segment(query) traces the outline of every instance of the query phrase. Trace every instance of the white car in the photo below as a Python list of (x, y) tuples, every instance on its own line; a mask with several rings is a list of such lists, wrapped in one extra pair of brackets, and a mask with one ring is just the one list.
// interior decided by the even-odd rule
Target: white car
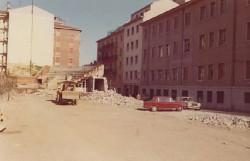
[(201, 108), (201, 103), (200, 103), (193, 101), (194, 100), (190, 97), (177, 97), (177, 101), (179, 101), (183, 103), (183, 108), (185, 109), (189, 109), (200, 110)]

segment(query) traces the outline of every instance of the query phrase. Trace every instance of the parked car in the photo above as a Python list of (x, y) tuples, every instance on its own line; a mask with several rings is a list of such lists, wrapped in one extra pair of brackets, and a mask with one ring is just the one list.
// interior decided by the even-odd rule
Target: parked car
[(151, 110), (153, 112), (163, 110), (173, 110), (182, 111), (183, 107), (183, 104), (180, 102), (174, 101), (172, 97), (158, 96), (154, 96), (152, 100), (148, 101), (144, 101), (144, 108), (147, 109)]
[(182, 102), (184, 106), (182, 107), (185, 109), (189, 109), (200, 110), (201, 108), (201, 103), (200, 103), (193, 101), (194, 100), (190, 97), (177, 97), (177, 101), (180, 102)]
[(76, 90), (76, 84), (78, 84), (72, 81), (64, 81), (60, 83), (57, 91), (56, 101), (58, 104), (69, 103), (69, 102), (73, 104), (71, 105), (76, 105), (80, 95), (80, 92)]

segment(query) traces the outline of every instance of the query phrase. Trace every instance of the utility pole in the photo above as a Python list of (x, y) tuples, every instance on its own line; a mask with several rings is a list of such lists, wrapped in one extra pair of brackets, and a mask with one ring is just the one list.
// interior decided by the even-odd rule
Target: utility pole
[(30, 76), (32, 76), (32, 62), (33, 48), (33, 34), (34, 20), (34, 0), (32, 0), (31, 15), (31, 37), (30, 41), (31, 39), (30, 50)]

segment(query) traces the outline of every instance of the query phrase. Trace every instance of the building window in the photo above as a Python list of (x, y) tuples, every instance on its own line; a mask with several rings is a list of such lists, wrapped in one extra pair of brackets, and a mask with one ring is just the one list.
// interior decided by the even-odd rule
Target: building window
[(55, 63), (59, 63), (60, 61), (60, 57), (55, 57)]
[(155, 76), (154, 75), (154, 71), (152, 69), (151, 74), (151, 81), (154, 81)]
[(199, 45), (200, 49), (204, 49), (206, 46), (205, 39), (205, 35), (203, 34), (201, 35), (200, 36)]
[(145, 40), (147, 37), (148, 29), (147, 31), (146, 27), (143, 32)]
[(131, 50), (135, 49), (134, 48), (134, 42), (131, 42)]
[(156, 92), (157, 96), (161, 96), (161, 89), (157, 89)]
[(208, 103), (212, 103), (213, 96), (213, 92), (211, 91), (207, 91), (207, 101)]
[(136, 39), (136, 49), (138, 49), (139, 43), (138, 39), (137, 41)]
[(199, 81), (203, 81), (205, 76), (205, 70), (204, 66), (198, 66), (198, 79)]
[(175, 56), (178, 52), (178, 42), (176, 41), (174, 41), (173, 52), (173, 53)]
[(184, 67), (183, 70), (183, 80), (188, 80), (188, 67)]
[(129, 58), (127, 56), (126, 61), (126, 65), (130, 64), (129, 63)]
[(244, 95), (244, 102), (248, 104), (250, 104), (250, 92), (246, 92)]
[(175, 17), (174, 20), (174, 29), (177, 29), (179, 24), (179, 22), (178, 17)]
[(165, 80), (169, 81), (170, 79), (169, 70), (165, 70)]
[(127, 29), (127, 37), (129, 37), (130, 33), (130, 29)]
[(73, 63), (73, 58), (69, 58), (68, 61), (68, 63), (72, 65)]
[(158, 80), (162, 80), (163, 71), (162, 70), (158, 70)]
[(135, 56), (135, 64), (139, 63), (138, 62), (138, 56)]
[(213, 17), (215, 16), (216, 7), (216, 3), (215, 2), (211, 2), (210, 5), (210, 16)]
[(134, 71), (134, 76), (136, 81), (138, 78), (138, 72), (136, 71)]
[(127, 51), (129, 51), (129, 43), (127, 43)]
[(160, 58), (163, 57), (163, 50), (162, 46), (159, 46), (158, 48), (159, 52), (159, 56)]
[(166, 32), (170, 32), (170, 21), (168, 19), (166, 22)]
[(165, 96), (169, 96), (169, 90), (168, 89), (164, 89), (163, 92), (164, 97)]
[(204, 96), (203, 91), (197, 91), (197, 101), (199, 102), (203, 102), (204, 98)]
[(173, 68), (172, 71), (173, 77), (172, 77), (174, 82), (175, 81), (176, 81), (178, 76), (176, 75), (178, 75), (177, 70), (177, 68)]
[(247, 25), (247, 40), (250, 40), (250, 22), (248, 22)]
[(214, 32), (210, 32), (209, 35), (209, 46), (210, 48), (214, 46), (215, 39), (215, 35)]
[(189, 12), (187, 13), (185, 13), (185, 19), (184, 17), (185, 26), (189, 26), (191, 23), (191, 13)]
[(134, 27), (132, 27), (131, 34), (134, 35)]
[(224, 92), (222, 91), (217, 91), (217, 103), (222, 103), (220, 104), (224, 103)]
[(226, 29), (223, 29), (219, 30), (219, 45), (223, 45), (226, 41)]
[(225, 13), (226, 7), (226, 0), (220, 0), (220, 12), (221, 14)]
[(213, 80), (214, 72), (213, 65), (211, 64), (209, 65), (208, 66), (208, 80)]
[(171, 96), (175, 101), (177, 97), (177, 90), (172, 90), (171, 92)]
[(225, 67), (224, 63), (220, 63), (218, 66), (218, 79), (220, 80), (224, 78), (225, 72)]
[(154, 96), (154, 89), (150, 89), (150, 97), (153, 98)]
[(155, 47), (152, 47), (152, 50), (151, 57), (154, 58), (155, 51)]
[(246, 63), (246, 79), (250, 79), (250, 61), (249, 59)]
[(159, 33), (162, 33), (163, 29), (163, 24), (161, 23), (159, 23)]
[(128, 72), (126, 72), (126, 80), (128, 80)]
[(189, 95), (187, 90), (182, 90), (182, 97), (188, 97), (188, 95)]
[(133, 65), (133, 57), (131, 57), (130, 60), (130, 64)]
[(200, 19), (201, 21), (205, 19), (206, 15), (206, 8), (207, 7), (204, 6), (200, 7)]
[(136, 27), (136, 31), (138, 34), (139, 30), (139, 25), (137, 25)]
[(130, 71), (130, 80), (134, 79), (133, 78), (133, 73), (134, 72)]
[(142, 90), (142, 95), (145, 96), (147, 95), (146, 90), (144, 87)]
[(154, 37), (156, 33), (156, 26), (154, 25), (152, 25), (152, 37)]
[(184, 52), (190, 52), (190, 39), (185, 39), (184, 42)]
[(171, 52), (170, 45), (168, 44), (166, 44), (166, 55), (169, 56), (170, 56), (170, 50)]
[(143, 59), (144, 60), (146, 60), (147, 52), (146, 48), (145, 50), (144, 48)]

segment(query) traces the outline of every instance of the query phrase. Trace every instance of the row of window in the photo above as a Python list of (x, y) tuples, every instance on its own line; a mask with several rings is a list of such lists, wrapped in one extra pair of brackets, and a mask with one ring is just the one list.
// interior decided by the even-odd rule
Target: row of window
[[(128, 66), (128, 65), (138, 64), (138, 56), (136, 56), (134, 57), (132, 56), (132, 57), (130, 57), (130, 61), (129, 61), (129, 57), (126, 58), (126, 65)], [(130, 62), (130, 63), (129, 63)]]
[[(215, 32), (210, 32), (209, 35), (209, 39), (208, 44), (207, 46), (207, 37), (205, 34), (201, 34), (199, 40), (199, 47), (200, 49), (204, 49), (208, 46), (210, 49), (211, 48), (215, 46)], [(157, 57), (164, 57), (164, 52), (166, 56), (170, 56), (171, 54), (171, 45), (166, 43), (165, 48), (161, 45), (158, 46), (157, 56), (155, 56), (156, 54), (156, 47), (152, 47), (151, 52), (151, 56), (152, 58)], [(223, 29), (219, 30), (219, 38), (218, 43), (219, 45), (223, 45), (226, 41), (226, 29)], [(191, 43), (190, 39), (186, 38), (185, 40), (184, 38), (184, 49), (183, 49), (185, 53), (190, 52), (191, 48)], [(179, 42), (175, 41), (173, 43), (173, 52), (172, 50), (173, 55), (177, 54), (178, 52), (178, 43)], [(145, 48), (144, 53), (144, 58), (146, 58), (146, 56), (147, 52)], [(165, 49), (165, 52), (164, 51)]]
[(139, 41), (137, 39), (134, 43), (133, 41), (129, 43), (127, 43), (127, 49), (126, 47), (127, 51), (131, 50), (131, 51), (135, 49), (133, 48), (138, 49), (139, 45)]
[(131, 72), (126, 72), (125, 75), (126, 80), (138, 80), (138, 71), (129, 71)]
[[(152, 33), (151, 31), (152, 36), (155, 36), (157, 31), (159, 34), (162, 33), (164, 30), (164, 26), (166, 32), (170, 32), (171, 28), (171, 22), (170, 20), (166, 20), (165, 25), (165, 27), (163, 22), (159, 22), (157, 26), (154, 23), (151, 27)], [(204, 5), (200, 7), (200, 21), (201, 21), (205, 20), (208, 16), (208, 7)], [(213, 0), (210, 4), (210, 17), (215, 17), (217, 9), (218, 4), (214, 1)], [(191, 12), (186, 12), (184, 15), (184, 24), (185, 26), (189, 26), (191, 23)], [(219, 10), (220, 14), (221, 14), (225, 13), (226, 9), (226, 0), (220, 0)], [(178, 29), (179, 25), (179, 18), (177, 15), (173, 20), (173, 28), (174, 30)], [(150, 30), (145, 29), (144, 31), (144, 35), (146, 38), (149, 31), (150, 33)]]
[(134, 34), (139, 32), (140, 28), (140, 26), (138, 25), (134, 26), (132, 26), (132, 27), (127, 29), (127, 37), (131, 36), (129, 35), (134, 35)]
[[(179, 71), (178, 68), (172, 68), (172, 70), (167, 69), (165, 70), (160, 69), (158, 70), (151, 70), (150, 73), (150, 80), (153, 81), (159, 81), (163, 80), (170, 81), (170, 80), (174, 81), (178, 80)], [(210, 63), (207, 67), (207, 73), (206, 71), (206, 67), (204, 66), (199, 66), (197, 67), (198, 73), (197, 80), (202, 81), (206, 79), (207, 78), (207, 80), (214, 80), (215, 78), (215, 65), (211, 64)], [(219, 63), (217, 66), (217, 79), (222, 81), (225, 76), (225, 64), (223, 63)], [(189, 68), (187, 67), (183, 67), (182, 72), (182, 80), (189, 80)], [(250, 60), (247, 64), (247, 68), (246, 72), (247, 78), (250, 77)], [(146, 80), (148, 76), (148, 74), (145, 70), (143, 73), (143, 80)], [(207, 74), (207, 77), (206, 76)]]
[[(212, 1), (209, 6), (209, 7), (205, 5), (200, 7), (200, 21), (201, 21), (207, 18), (209, 14), (210, 17), (215, 17), (217, 9), (218, 3), (217, 5), (216, 1)], [(219, 5), (219, 12), (220, 14), (224, 14), (226, 10), (226, 0), (220, 0)]]

